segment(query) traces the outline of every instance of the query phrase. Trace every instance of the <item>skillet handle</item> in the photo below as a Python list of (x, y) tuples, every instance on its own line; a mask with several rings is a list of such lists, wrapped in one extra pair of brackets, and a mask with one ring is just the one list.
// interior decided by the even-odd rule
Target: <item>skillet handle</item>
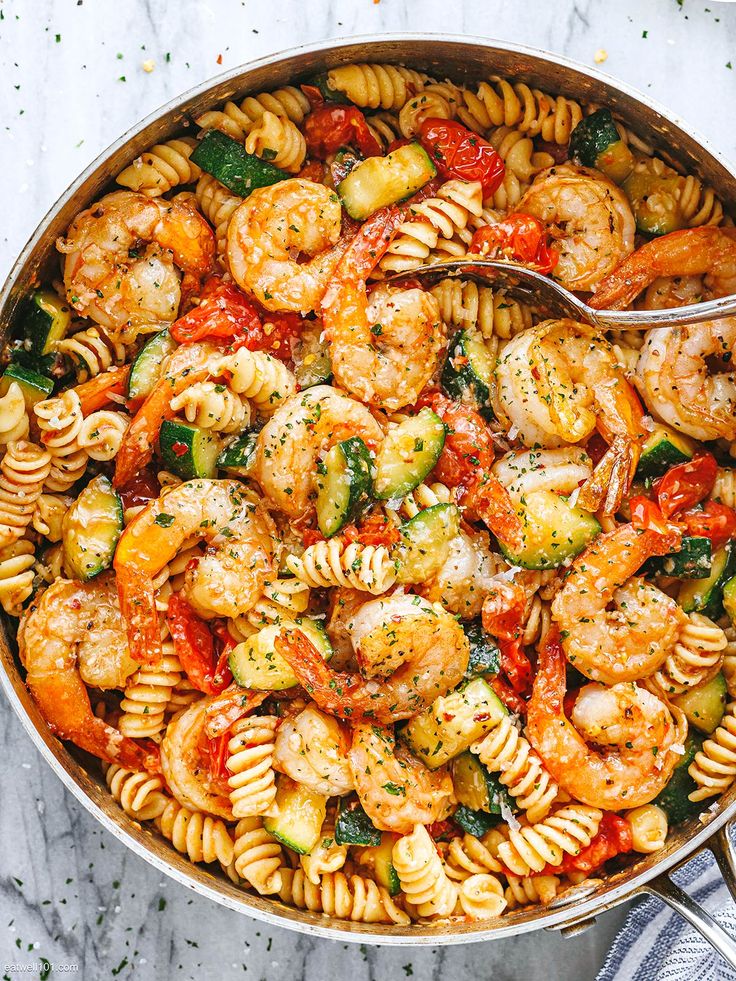
[[(664, 873), (646, 884), (643, 889), (662, 900), (681, 916), (702, 935), (730, 966), (736, 970), (736, 941), (707, 911), (670, 879), (668, 874)], [(736, 854), (728, 832), (731, 825), (725, 825), (705, 846), (713, 853), (731, 895), (736, 902)]]

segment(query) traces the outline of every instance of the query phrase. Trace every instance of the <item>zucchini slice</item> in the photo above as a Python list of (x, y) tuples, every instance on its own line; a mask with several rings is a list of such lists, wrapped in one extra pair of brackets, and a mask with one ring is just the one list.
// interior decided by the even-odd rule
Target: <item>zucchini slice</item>
[(623, 188), (629, 200), (636, 222), (637, 231), (644, 234), (655, 236), (667, 234), (685, 227), (687, 223), (680, 204), (681, 195), (684, 178), (677, 174), (665, 175), (658, 175), (643, 169), (636, 169), (623, 183)]
[(452, 816), (453, 821), (465, 832), (479, 838), (481, 837), (498, 823), (498, 817), (482, 810), (474, 810), (461, 803)]
[(48, 398), (53, 391), (54, 384), (51, 379), (17, 363), (10, 363), (0, 379), (0, 395), (6, 394), (11, 382), (17, 382), (23, 394), (27, 410), (30, 412), (35, 404)]
[(401, 527), (401, 542), (396, 545), (397, 580), (400, 584), (424, 582), (440, 569), (448, 557), (450, 544), (459, 532), (460, 512), (456, 505), (441, 503), (422, 510)]
[(538, 570), (554, 568), (580, 553), (601, 531), (601, 526), (593, 515), (569, 503), (567, 499), (547, 490), (526, 492), (517, 510), (523, 525), (523, 545), (517, 552), (499, 541), (499, 546), (504, 555), (514, 564), (524, 568)]
[(208, 130), (192, 152), (191, 160), (203, 170), (216, 178), (219, 182), (239, 196), (245, 198), (256, 188), (268, 186), (286, 179), (290, 176), (269, 162), (247, 152), (242, 143), (216, 130)]
[(258, 434), (254, 432), (249, 432), (238, 437), (223, 450), (217, 460), (217, 467), (240, 477), (249, 477), (256, 460), (256, 455)]
[(698, 536), (683, 536), (680, 550), (663, 556), (655, 556), (648, 560), (644, 568), (646, 573), (684, 579), (704, 579), (709, 577), (712, 567), (712, 551), (710, 539)]
[(111, 566), (117, 543), (123, 529), (123, 512), (121, 500), (107, 477), (102, 475), (94, 478), (79, 495), (63, 519), (63, 545), (64, 567), (76, 578), (84, 582), (92, 579)]
[(569, 156), (585, 166), (593, 167), (601, 171), (615, 183), (620, 184), (632, 173), (635, 161), (631, 150), (621, 139), (610, 110), (606, 108), (601, 108), (585, 118), (576, 126), (571, 135), (569, 149)]
[(654, 430), (644, 443), (637, 469), (636, 476), (637, 480), (643, 480), (648, 477), (657, 477), (662, 475), (673, 465), (688, 461), (693, 457), (696, 446), (695, 441), (662, 424), (658, 424)]
[(401, 731), (401, 735), (413, 753), (431, 769), (436, 769), (466, 750), (495, 726), (508, 712), (486, 681), (480, 677), (472, 680), (445, 696), (438, 697), (433, 704), (412, 718)]
[(360, 863), (372, 868), (376, 882), (385, 888), (392, 897), (401, 891), (401, 884), (392, 860), (393, 847), (399, 836), (389, 832), (382, 832), (379, 845), (369, 847), (361, 851)]
[(423, 407), (417, 415), (406, 419), (391, 429), (383, 441), (377, 455), (375, 465), (374, 495), (381, 500), (401, 499), (420, 484), (436, 465), (445, 443), (446, 428), (441, 418), (428, 407)]
[(36, 290), (31, 294), (23, 308), (21, 324), (22, 336), (31, 357), (39, 359), (55, 353), (57, 342), (64, 338), (71, 323), (72, 311), (69, 304), (52, 290)]
[(371, 472), (372, 462), (368, 449), (360, 437), (355, 436), (334, 445), (328, 452), (324, 460), (318, 464), (316, 509), (319, 529), (326, 538), (333, 536), (352, 520), (368, 498), (371, 486)]
[(490, 405), (490, 393), (495, 363), (484, 343), (482, 336), (476, 331), (462, 330), (451, 341), (441, 375), (441, 386), (449, 397), (478, 409), (488, 409)]
[(395, 203), (411, 196), (436, 175), (437, 171), (429, 156), (419, 143), (413, 142), (397, 149), (386, 156), (371, 157), (360, 163), (337, 185), (337, 192), (348, 214), (353, 218), (362, 221), (378, 209)]
[(662, 808), (667, 814), (670, 824), (675, 825), (704, 810), (705, 804), (701, 801), (695, 802), (689, 801), (689, 794), (697, 789), (697, 785), (688, 772), (689, 767), (702, 747), (703, 739), (702, 735), (691, 731), (688, 735), (685, 744), (685, 751), (666, 786), (652, 802)]
[(331, 87), (329, 81), (328, 72), (311, 77), (306, 84), (315, 86), (326, 101), (328, 102), (351, 105), (350, 101), (342, 91)]
[(264, 627), (252, 636), (232, 649), (229, 656), (229, 665), (235, 682), (244, 688), (266, 691), (277, 691), (294, 687), (298, 682), (287, 662), (275, 649), (275, 640), (282, 630), (289, 628), (301, 629), (326, 661), (332, 657), (333, 649), (325, 630), (319, 622), (308, 618), (301, 618), (293, 621), (284, 621)]
[(309, 854), (319, 841), (326, 813), (327, 797), (310, 789), (282, 774), (279, 777), (274, 805), (277, 815), (265, 817), (263, 821), (264, 828), (279, 841), (299, 854)]
[(453, 759), (450, 765), (455, 795), (458, 802), (475, 811), (483, 811), (494, 814), (501, 814), (502, 804), (510, 810), (518, 809), (504, 786), (500, 783), (498, 776), (487, 769), (476, 755), (468, 751), (461, 754)]
[(725, 679), (721, 671), (716, 676), (704, 683), (671, 699), (671, 701), (683, 711), (690, 725), (707, 735), (713, 733), (720, 723), (725, 712), (728, 694)]
[(357, 799), (358, 798), (338, 798), (335, 828), (335, 840), (337, 844), (341, 844), (369, 846), (380, 846), (382, 839), (382, 833), (374, 826)]
[(164, 419), (162, 423), (159, 436), (160, 451), (164, 467), (185, 481), (196, 477), (209, 478), (216, 476), (218, 458), (222, 449), (222, 441), (215, 434), (198, 426), (177, 420)]
[(307, 322), (294, 346), (292, 354), (294, 365), (294, 374), (301, 390), (321, 384), (329, 383), (332, 377), (332, 368), (328, 345), (322, 336), (322, 326), (320, 322), (311, 323)]
[(718, 619), (723, 613), (723, 588), (736, 572), (736, 550), (731, 541), (717, 550), (712, 559), (711, 571), (707, 578), (688, 581), (679, 590), (678, 601), (685, 612), (698, 612), (712, 619)]
[(491, 637), (484, 631), (481, 621), (478, 619), (462, 625), (470, 646), (470, 655), (465, 677), (471, 678), (480, 675), (495, 675), (499, 672), (501, 654), (500, 650)]
[(177, 345), (167, 330), (163, 330), (149, 339), (138, 353), (132, 363), (128, 381), (128, 396), (132, 399), (143, 399), (148, 396), (156, 383), (162, 377), (162, 365), (165, 358), (174, 351)]

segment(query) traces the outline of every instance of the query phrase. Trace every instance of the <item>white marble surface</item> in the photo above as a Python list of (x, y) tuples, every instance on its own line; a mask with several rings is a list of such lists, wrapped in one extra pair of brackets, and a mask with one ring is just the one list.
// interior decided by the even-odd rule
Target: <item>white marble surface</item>
[[(127, 127), (179, 92), (223, 70), (300, 42), (367, 32), (414, 30), (465, 32), (534, 44), (592, 65), (596, 50), (607, 50), (606, 71), (648, 91), (698, 126), (723, 151), (736, 159), (736, 133), (731, 123), (736, 83), (736, 4), (697, 0), (429, 0), (339, 0), (0, 0), (0, 171), (1, 175), (0, 274), (4, 275), (39, 219), (76, 174)], [(621, 918), (621, 910), (605, 915), (594, 929), (572, 940), (545, 933), (483, 945), (420, 951), (350, 947), (265, 927), (199, 899), (162, 876), (109, 837), (60, 786), (3, 703), (0, 718), (0, 977), (42, 958), (56, 963), (55, 978), (70, 964), (82, 978), (191, 979), (279, 978), (288, 981), (334, 978), (377, 979), (472, 977), (592, 980)], [(148, 58), (156, 63), (150, 75), (141, 66)]]

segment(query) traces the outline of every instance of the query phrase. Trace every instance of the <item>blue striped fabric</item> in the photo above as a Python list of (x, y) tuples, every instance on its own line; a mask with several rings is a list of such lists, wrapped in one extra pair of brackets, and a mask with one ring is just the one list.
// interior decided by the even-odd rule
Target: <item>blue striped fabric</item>
[[(614, 943), (596, 981), (736, 981), (736, 974), (690, 926), (658, 899), (648, 897), (633, 908)], [(706, 851), (672, 876), (678, 885), (704, 906), (732, 935), (736, 936), (736, 909), (711, 855)]]

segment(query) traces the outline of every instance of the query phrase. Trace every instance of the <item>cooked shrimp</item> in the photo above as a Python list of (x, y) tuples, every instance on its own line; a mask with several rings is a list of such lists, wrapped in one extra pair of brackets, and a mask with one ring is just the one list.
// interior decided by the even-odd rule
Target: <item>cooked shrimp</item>
[(674, 600), (643, 578), (634, 575), (646, 559), (672, 550), (673, 540), (652, 530), (640, 531), (627, 523), (598, 538), (576, 558), (570, 575), (552, 603), (552, 615), (561, 632), (563, 649), (570, 662), (587, 677), (609, 684), (640, 679), (653, 674), (661, 665), (674, 646), (687, 617)]
[(611, 346), (590, 327), (567, 320), (549, 320), (516, 336), (504, 348), (496, 370), (497, 388), (494, 404), (498, 417), (510, 428), (516, 429), (526, 446), (556, 447), (585, 440), (596, 426), (609, 444), (609, 449), (582, 488), (578, 503), (590, 511), (597, 511), (602, 505), (605, 513), (615, 513), (629, 489), (640, 456), (640, 445), (646, 437), (641, 406)]
[(488, 533), (484, 532), (472, 532), (468, 526), (450, 541), (448, 558), (437, 572), (427, 580), (415, 587), (419, 593), (432, 603), (440, 603), (447, 611), (464, 619), (472, 619), (480, 615), (484, 597), (493, 580), (499, 560), (490, 550)]
[(60, 239), (56, 246), (64, 255), (64, 281), (68, 300), (73, 308), (114, 333), (126, 328), (168, 324), (177, 318), (181, 294), (179, 271), (197, 281), (213, 268), (216, 237), (200, 213), (180, 199), (169, 201), (129, 191), (118, 191), (107, 195), (91, 207), (79, 213), (70, 226), (66, 239)]
[(23, 616), (18, 636), (21, 660), (27, 671), (27, 683), (42, 715), (55, 733), (103, 760), (136, 770), (158, 770), (158, 754), (133, 741), (94, 715), (86, 686), (105, 689), (121, 689), (137, 666), (129, 653), (125, 633), (125, 625), (118, 606), (114, 575), (106, 574), (88, 583), (58, 579), (41, 594)]
[(384, 728), (366, 721), (352, 727), (352, 745), (348, 755), (355, 787), (363, 808), (374, 825), (381, 830), (404, 834), (411, 833), (415, 824), (428, 825), (447, 817), (454, 802), (453, 781), (444, 767), (431, 772), (404, 747), (397, 745), (391, 728)]
[(564, 446), (552, 449), (512, 450), (494, 463), (493, 472), (506, 488), (513, 501), (521, 501), (525, 494), (536, 491), (545, 490), (564, 495), (570, 494), (590, 477), (592, 470), (592, 461), (584, 450), (575, 446)]
[(733, 365), (733, 355), (736, 348), (736, 317), (678, 327), (663, 327), (652, 329), (645, 335), (636, 370), (636, 382), (649, 409), (663, 421), (678, 430), (697, 439), (707, 441), (723, 438), (731, 442), (736, 440), (736, 372)]
[(299, 681), (323, 710), (337, 717), (357, 721), (364, 719), (387, 723), (412, 716), (457, 685), (463, 677), (469, 657), (468, 642), (461, 628), (451, 615), (430, 605), (418, 597), (410, 597), (411, 612), (407, 609), (406, 596), (397, 595), (370, 601), (353, 616), (351, 634), (354, 647), (358, 649), (361, 661), (379, 667), (383, 658), (384, 666), (399, 664), (388, 678), (367, 680), (358, 673), (336, 672), (323, 659), (300, 631), (284, 631), (276, 640), (276, 649), (287, 660)]
[(277, 410), (261, 431), (258, 438), (254, 475), (269, 498), (284, 513), (294, 518), (310, 513), (316, 493), (316, 465), (320, 454), (335, 444), (351, 436), (359, 436), (372, 448), (383, 440), (383, 431), (366, 406), (347, 397), (329, 385), (318, 385), (291, 397)]
[(703, 276), (707, 296), (717, 297), (736, 292), (736, 229), (716, 226), (705, 226), (672, 232), (646, 243), (613, 269), (600, 284), (589, 304), (597, 309), (622, 309), (630, 305), (641, 292), (660, 277)]
[(651, 692), (632, 683), (619, 683), (609, 688), (596, 684), (587, 685), (581, 690), (570, 720), (566, 716), (563, 704), (565, 693), (565, 657), (556, 632), (552, 631), (540, 653), (532, 696), (528, 703), (526, 734), (547, 769), (563, 789), (579, 802), (609, 810), (634, 807), (650, 802), (664, 787), (683, 754), (688, 725), (682, 711)]
[[(234, 212), (228, 226), (228, 264), (233, 277), (242, 288), (253, 294), (267, 310), (306, 312), (318, 310), (327, 284), (344, 249), (344, 243), (339, 242), (341, 226), (341, 206), (337, 195), (324, 185), (300, 178), (293, 178), (253, 191)], [(310, 255), (309, 261), (297, 262), (298, 253)]]
[(249, 489), (237, 481), (201, 479), (183, 483), (150, 502), (126, 527), (117, 546), (114, 563), (117, 574), (121, 609), (126, 621), (131, 653), (138, 662), (155, 663), (162, 654), (155, 600), (154, 578), (185, 544), (204, 539), (210, 544), (205, 555), (186, 569), (184, 594), (195, 611), (205, 618), (220, 616), (233, 618), (249, 610), (261, 596), (266, 579), (274, 574), (272, 561), (276, 544), (276, 529), (271, 518)]
[(438, 367), (439, 355), (445, 344), (445, 333), (436, 298), (430, 293), (418, 288), (401, 290), (386, 286), (377, 287), (369, 298), (366, 291), (366, 279), (383, 254), (397, 228), (403, 212), (395, 209), (380, 211), (362, 226), (342, 257), (326, 290), (322, 305), (323, 323), (328, 340), (335, 379), (344, 389), (364, 402), (394, 411), (414, 402)]
[(348, 761), (349, 737), (341, 725), (335, 718), (320, 711), (314, 703), (310, 703), (298, 714), (281, 722), (276, 737), (273, 755), (273, 767), (316, 792), (329, 796), (342, 796), (353, 790), (353, 779)]
[(534, 215), (547, 224), (559, 254), (559, 261), (551, 274), (569, 289), (591, 291), (623, 260), (634, 250), (635, 222), (628, 199), (620, 188), (595, 170), (564, 164), (540, 173), (519, 203), (516, 210)]
[(233, 816), (227, 778), (213, 773), (210, 766), (209, 744), (206, 729), (208, 707), (214, 700), (215, 696), (201, 699), (173, 718), (166, 728), (166, 733), (161, 744), (161, 769), (170, 791), (180, 804), (192, 810), (213, 814), (226, 820), (233, 820)]

